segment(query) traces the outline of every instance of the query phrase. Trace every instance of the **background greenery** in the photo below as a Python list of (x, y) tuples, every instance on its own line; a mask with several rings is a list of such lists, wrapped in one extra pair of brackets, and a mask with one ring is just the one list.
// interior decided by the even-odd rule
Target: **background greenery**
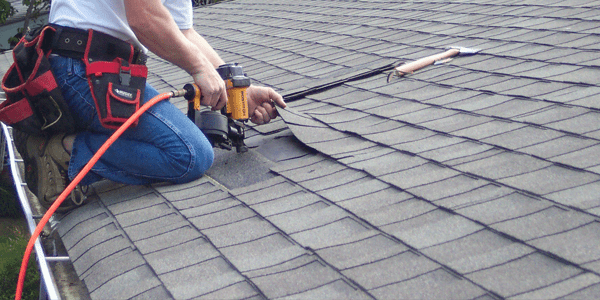
[(21, 218), (21, 208), (13, 191), (12, 183), (8, 184), (7, 179), (0, 179), (0, 217), (5, 218)]
[[(20, 226), (10, 225), (6, 225), (1, 228), (2, 232), (0, 235), (0, 299), (5, 300), (14, 299), (22, 258), (28, 241), (28, 236)], [(34, 255), (32, 253), (28, 266), (27, 273), (23, 290), (22, 299), (39, 299), (39, 275)]]
[[(22, 259), (29, 237), (25, 221), (22, 215), (20, 205), (18, 202), (12, 181), (5, 169), (0, 175), (0, 300), (5, 300), (14, 299), (18, 277)], [(37, 268), (37, 263), (33, 254), (29, 261), (22, 299), (39, 299), (39, 274)]]
[[(18, 13), (20, 16), (18, 20), (12, 20), (15, 22), (10, 22), (19, 26), (17, 32), (11, 32), (12, 37), (8, 38), (8, 43), (10, 43), (11, 47), (14, 47), (22, 35), (26, 32), (30, 25), (30, 22), (34, 22), (39, 17), (46, 14), (50, 8), (51, 0), (20, 0), (24, 7), (19, 7), (20, 10), (26, 9), (23, 11), (18, 11), (6, 0), (0, 0), (0, 25), (6, 23), (10, 17)], [(25, 13), (22, 16), (21, 13)]]
[[(51, 3), (51, 0), (22, 0), (23, 5), (28, 8), (26, 13), (30, 16), (27, 17), (32, 17), (34, 18), (38, 16), (41, 11), (48, 9)], [(17, 11), (12, 7), (11, 3), (6, 0), (0, 0), (0, 24), (4, 23), (8, 17), (14, 15)]]
[(10, 3), (5, 0), (0, 0), (0, 24), (5, 23), (7, 18), (13, 15), (15, 12), (14, 8), (10, 5)]

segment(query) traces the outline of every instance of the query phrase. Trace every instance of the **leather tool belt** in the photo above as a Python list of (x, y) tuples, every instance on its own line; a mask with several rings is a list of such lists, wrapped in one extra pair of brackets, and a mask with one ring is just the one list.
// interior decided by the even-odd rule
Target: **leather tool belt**
[(0, 120), (21, 130), (35, 134), (47, 132), (75, 132), (73, 119), (50, 69), (48, 58), (50, 54), (56, 54), (77, 59), (82, 59), (86, 66), (86, 74), (96, 106), (101, 124), (107, 128), (116, 129), (130, 117), (139, 107), (141, 97), (143, 97), (147, 72), (144, 54), (130, 44), (106, 34), (92, 30), (82, 30), (53, 24), (49, 24), (25, 36), (13, 50), (13, 54), (15, 61), (3, 79), (2, 87), (6, 92), (7, 100), (0, 105)]
[(0, 121), (12, 126), (16, 129), (30, 134), (39, 135), (47, 133), (51, 134), (55, 132), (74, 132), (74, 122), (69, 110), (50, 68), (48, 57), (50, 53), (49, 48), (49, 42), (55, 33), (54, 29), (50, 27), (45, 27), (29, 33), (22, 38), (13, 50), (13, 63), (5, 74), (2, 81), (2, 88), (6, 94), (6, 100), (0, 104)]
[[(131, 44), (103, 33), (92, 30), (87, 31), (55, 25), (51, 25), (58, 32), (52, 44), (53, 53), (74, 58), (81, 58), (86, 65), (86, 74), (101, 124), (105, 127), (111, 129), (116, 129), (121, 125), (139, 108), (141, 98), (143, 97), (147, 75), (147, 68), (145, 64), (145, 55)], [(132, 126), (138, 125), (136, 120)]]

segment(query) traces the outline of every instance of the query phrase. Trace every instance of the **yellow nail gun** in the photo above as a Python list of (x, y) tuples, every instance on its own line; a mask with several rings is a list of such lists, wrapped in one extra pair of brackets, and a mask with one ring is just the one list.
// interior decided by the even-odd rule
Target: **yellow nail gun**
[(250, 85), (250, 79), (245, 75), (241, 66), (237, 64), (226, 64), (218, 67), (217, 71), (225, 82), (227, 91), (228, 100), (226, 105), (220, 112), (208, 110), (201, 110), (200, 105), (201, 92), (198, 86), (194, 84), (187, 84), (183, 87), (186, 91), (184, 98), (188, 100), (188, 116), (202, 131), (211, 143), (213, 147), (230, 150), (234, 147), (238, 153), (246, 152), (248, 149), (244, 143), (245, 135), (245, 123), (249, 118), (247, 95), (247, 89)]

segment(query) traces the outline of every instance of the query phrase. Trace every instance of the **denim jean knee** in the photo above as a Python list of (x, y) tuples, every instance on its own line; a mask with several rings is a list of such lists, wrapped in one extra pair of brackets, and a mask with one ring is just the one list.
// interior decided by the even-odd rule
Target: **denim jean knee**
[[(104, 178), (127, 184), (145, 184), (164, 181), (176, 183), (188, 182), (201, 177), (212, 164), (214, 156), (212, 146), (193, 122), (169, 101), (160, 101), (141, 116), (137, 126), (129, 129), (113, 144), (92, 169), (91, 173), (84, 178), (81, 184), (89, 184)], [(82, 61), (63, 57), (52, 57), (51, 64), (67, 102), (74, 115), (79, 130), (73, 148), (69, 169), (69, 177), (73, 179), (114, 131), (103, 127), (99, 121), (94, 102), (85, 74), (85, 66)], [(159, 93), (147, 83), (142, 104)]]

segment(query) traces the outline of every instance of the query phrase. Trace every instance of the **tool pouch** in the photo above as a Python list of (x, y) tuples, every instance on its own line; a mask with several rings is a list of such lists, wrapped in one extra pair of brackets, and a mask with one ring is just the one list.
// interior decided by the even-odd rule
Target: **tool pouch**
[[(132, 45), (121, 41), (115, 42), (114, 38), (99, 32), (90, 30), (84, 58), (86, 65), (86, 73), (95, 103), (100, 121), (103, 126), (110, 129), (117, 129), (139, 108), (141, 97), (143, 97), (147, 75), (147, 68), (144, 64), (132, 64), (135, 51)], [(137, 119), (132, 125), (137, 125)]]
[(4, 76), (2, 82), (2, 87), (6, 95), (6, 100), (0, 104), (0, 121), (19, 130), (30, 134), (39, 135), (46, 133), (65, 132), (70, 133), (75, 131), (74, 121), (50, 67), (48, 57), (50, 53), (48, 46), (54, 34), (55, 30), (47, 25), (39, 29), (29, 33), (20, 40), (13, 50), (13, 56), (14, 62)]

